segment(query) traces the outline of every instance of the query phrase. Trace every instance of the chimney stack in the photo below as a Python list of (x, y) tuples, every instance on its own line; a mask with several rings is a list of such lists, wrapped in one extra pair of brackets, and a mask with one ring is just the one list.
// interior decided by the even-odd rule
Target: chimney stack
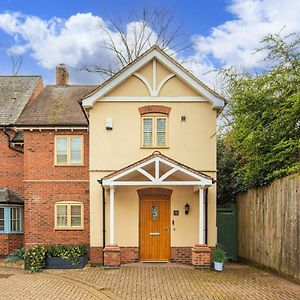
[(68, 85), (69, 75), (66, 67), (65, 64), (59, 64), (56, 68), (56, 85), (59, 86), (66, 86)]

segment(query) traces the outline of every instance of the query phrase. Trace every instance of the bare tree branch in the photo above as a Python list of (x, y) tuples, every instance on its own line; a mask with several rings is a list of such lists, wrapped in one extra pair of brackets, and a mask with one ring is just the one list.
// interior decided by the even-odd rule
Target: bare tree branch
[(192, 45), (188, 43), (181, 31), (182, 26), (175, 23), (172, 15), (167, 11), (163, 9), (151, 9), (144, 7), (140, 10), (132, 10), (127, 19), (123, 19), (119, 17), (114, 19), (108, 18), (109, 24), (100, 24), (99, 30), (104, 33), (107, 39), (103, 47), (111, 53), (116, 62), (113, 67), (107, 66), (107, 62), (105, 61), (98, 65), (88, 66), (84, 66), (80, 69), (90, 72), (96, 72), (101, 73), (106, 76), (111, 76), (128, 64), (137, 58), (148, 49), (155, 44), (159, 46), (164, 50), (168, 50), (173, 55), (183, 51)]

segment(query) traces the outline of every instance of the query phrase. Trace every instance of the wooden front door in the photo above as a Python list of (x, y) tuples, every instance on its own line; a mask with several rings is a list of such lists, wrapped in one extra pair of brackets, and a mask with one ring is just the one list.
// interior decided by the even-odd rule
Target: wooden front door
[(170, 199), (141, 199), (140, 202), (140, 260), (145, 261), (165, 261), (170, 259)]

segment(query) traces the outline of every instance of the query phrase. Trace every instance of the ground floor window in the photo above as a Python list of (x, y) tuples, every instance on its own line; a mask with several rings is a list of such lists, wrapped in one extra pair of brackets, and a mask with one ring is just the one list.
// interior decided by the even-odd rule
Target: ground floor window
[(58, 229), (83, 229), (83, 204), (79, 202), (59, 202), (55, 204), (55, 228)]
[(23, 231), (23, 209), (22, 207), (12, 206), (0, 206), (0, 233), (18, 233)]

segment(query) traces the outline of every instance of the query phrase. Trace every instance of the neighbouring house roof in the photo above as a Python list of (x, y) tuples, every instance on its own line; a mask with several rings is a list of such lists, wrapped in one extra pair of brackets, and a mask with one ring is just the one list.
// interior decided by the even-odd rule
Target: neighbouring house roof
[(102, 178), (103, 180), (110, 179), (118, 175), (123, 173), (128, 170), (133, 169), (137, 166), (142, 165), (144, 162), (152, 160), (152, 159), (157, 157), (176, 165), (188, 171), (205, 178), (206, 179), (214, 181), (214, 179), (210, 176), (200, 171), (196, 170), (181, 163), (165, 155), (164, 155), (158, 151), (155, 151), (150, 155), (121, 169), (109, 174)]
[(23, 204), (24, 202), (22, 198), (18, 196), (15, 192), (7, 188), (0, 188), (0, 204)]
[(20, 116), (17, 121), (17, 125), (22, 127), (31, 126), (75, 126), (84, 127), (88, 125), (88, 121), (83, 109), (80, 104), (79, 99), (94, 90), (98, 86), (88, 85), (79, 85), (57, 86), (50, 85), (45, 87), (39, 95), (28, 105), (26, 107)]
[(30, 99), (36, 88), (41, 78), (40, 76), (18, 76), (20, 75), (12, 76), (4, 76), (0, 75), (0, 126), (13, 125), (19, 117), (25, 106)]
[(214, 108), (218, 109), (222, 109), (226, 103), (226, 99), (210, 88), (184, 67), (164, 51), (158, 46), (154, 45), (140, 56), (119, 71), (107, 80), (101, 84), (89, 94), (82, 98), (82, 103), (84, 107), (92, 107), (95, 102), (113, 89), (139, 69), (150, 61), (155, 58), (163, 64), (167, 66), (171, 71), (184, 81), (185, 81), (195, 89), (205, 96), (212, 104)]

